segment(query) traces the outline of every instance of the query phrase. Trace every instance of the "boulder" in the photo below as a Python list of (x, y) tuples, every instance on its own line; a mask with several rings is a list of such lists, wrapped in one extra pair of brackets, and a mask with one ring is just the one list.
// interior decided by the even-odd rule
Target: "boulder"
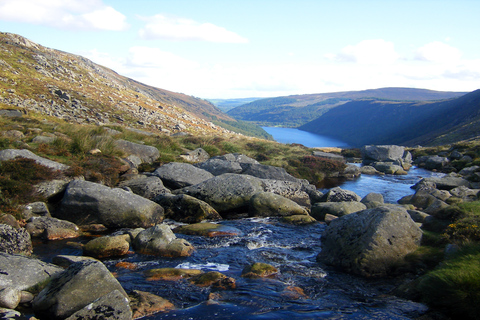
[(229, 236), (239, 236), (243, 235), (243, 232), (236, 228), (219, 224), (211, 223), (194, 223), (196, 224), (191, 224), (178, 227), (173, 230), (176, 233), (191, 235), (195, 235), (208, 237)]
[(290, 216), (286, 216), (282, 217), (281, 221), (285, 223), (293, 224), (296, 225), (300, 225), (311, 224), (317, 222), (317, 220), (311, 216), (309, 215), (292, 215)]
[(190, 243), (183, 239), (178, 239), (172, 231), (167, 225), (157, 225), (155, 226), (140, 232), (136, 237), (133, 243), (134, 250), (142, 254), (176, 257), (190, 256), (193, 252), (194, 248)]
[(79, 237), (81, 234), (80, 230), (75, 224), (71, 222), (50, 217), (31, 217), (27, 222), (26, 229), (34, 239), (36, 237), (51, 240), (59, 240)]
[(189, 162), (195, 163), (207, 161), (210, 157), (210, 156), (205, 150), (201, 148), (198, 148), (194, 150), (181, 155), (182, 156), (180, 157)]
[(352, 164), (347, 164), (346, 168), (344, 170), (341, 174), (341, 176), (347, 179), (352, 180), (359, 177), (361, 175), (361, 171), (360, 167), (357, 166)]
[(90, 241), (83, 246), (83, 254), (87, 256), (93, 257), (98, 259), (102, 258), (113, 257), (117, 257), (125, 255), (129, 252), (130, 244), (130, 236), (127, 234), (123, 235), (111, 236), (105, 236), (96, 238)]
[(386, 174), (401, 175), (406, 175), (407, 173), (402, 166), (394, 164), (395, 163), (389, 162), (375, 162), (374, 165), (375, 169), (381, 172)]
[(313, 191), (307, 192), (310, 185), (304, 184), (302, 180), (293, 181), (289, 181), (268, 179), (263, 179), (264, 191), (273, 193), (283, 197), (291, 200), (302, 206), (310, 208), (311, 204), (311, 195), (317, 198), (323, 196), (323, 194)]
[(61, 219), (71, 221), (79, 225), (84, 224), (104, 224), (107, 228), (140, 227), (149, 227), (162, 222), (164, 214), (163, 208), (154, 202), (124, 190), (116, 188), (111, 188), (95, 183), (86, 181), (74, 180), (68, 186), (56, 216)]
[(11, 109), (2, 109), (4, 110), (0, 110), (0, 116), (7, 117), (22, 117), (23, 115), (22, 111), (21, 110)]
[(344, 163), (346, 162), (346, 160), (342, 155), (334, 153), (321, 151), (317, 150), (313, 150), (313, 155), (319, 157), (337, 161)]
[(360, 168), (361, 174), (372, 175), (374, 175), (383, 174), (383, 173), (379, 171), (372, 166), (368, 165), (365, 165)]
[(480, 191), (480, 190), (476, 189), (470, 189), (464, 186), (460, 186), (450, 190), (450, 194), (453, 196), (463, 199), (465, 201), (474, 201), (478, 199), (478, 195)]
[(363, 199), (362, 197), (361, 203), (365, 204), (367, 208), (371, 208), (380, 206), (384, 204), (384, 198), (382, 194), (378, 193), (372, 193), (374, 192), (367, 194)]
[(12, 287), (18, 290), (25, 290), (34, 288), (37, 285), (43, 283), (51, 277), (63, 272), (64, 269), (52, 264), (46, 263), (40, 260), (27, 257), (20, 255), (13, 255), (4, 253), (0, 253), (0, 288), (7, 287)]
[(241, 166), (244, 168), (242, 174), (249, 175), (259, 178), (264, 179), (268, 179), (285, 181), (289, 181), (298, 182), (303, 180), (296, 178), (291, 175), (287, 173), (285, 169), (281, 167), (272, 166), (259, 164), (245, 164)]
[(466, 167), (462, 169), (459, 173), (462, 176), (469, 176), (475, 173), (475, 172), (480, 171), (480, 166), (476, 166), (476, 165), (474, 166)]
[(35, 160), (36, 163), (54, 170), (65, 170), (69, 168), (69, 166), (60, 163), (38, 156), (32, 152), (26, 149), (5, 149), (0, 151), (0, 161), (12, 160), (18, 157), (30, 159)]
[(18, 254), (31, 255), (33, 250), (32, 245), (30, 234), (23, 228), (17, 229), (9, 225), (4, 224), (0, 224), (0, 252), (11, 254)]
[(123, 297), (127, 298), (127, 294), (119, 283), (101, 262), (93, 260), (89, 260), (75, 263), (69, 266), (66, 270), (56, 277), (54, 277), (40, 293), (35, 298), (32, 303), (33, 308), (36, 316), (41, 318), (52, 319), (63, 319), (67, 318), (100, 298), (117, 290)]
[(432, 170), (440, 170), (445, 166), (449, 164), (449, 160), (445, 157), (441, 157), (437, 155), (433, 155), (435, 156), (428, 156), (425, 160), (424, 165), (425, 169)]
[(316, 220), (320, 221), (324, 221), (327, 214), (333, 215), (337, 217), (343, 216), (355, 212), (367, 209), (366, 205), (360, 202), (354, 201), (342, 201), (340, 202), (320, 202), (313, 205), (311, 210), (311, 214)]
[(13, 215), (9, 214), (4, 214), (0, 212), (0, 225), (3, 224), (8, 225), (12, 227), (17, 230), (21, 228), (19, 223)]
[(154, 200), (157, 196), (165, 194), (171, 192), (163, 184), (162, 180), (156, 176), (150, 176), (138, 175), (138, 179), (133, 179), (126, 181), (121, 182), (118, 186), (120, 188), (129, 188), (134, 193), (145, 198), (150, 200)]
[(175, 308), (173, 304), (167, 300), (159, 296), (155, 295), (151, 293), (134, 290), (130, 294), (130, 304), (132, 311), (133, 315), (133, 319), (136, 319), (148, 316), (160, 312), (164, 312)]
[(319, 200), (322, 202), (335, 202), (350, 201), (354, 201), (358, 202), (361, 201), (361, 197), (352, 191), (346, 190), (344, 190), (339, 187), (336, 187), (331, 189)]
[(422, 234), (422, 232), (412, 219), (406, 210), (397, 206), (392, 206), (369, 209), (343, 216), (332, 221), (322, 236), (322, 250), (318, 257), (319, 261), (342, 268), (346, 271), (368, 277), (387, 276), (391, 269), (403, 262), (404, 257), (418, 248)]
[(250, 216), (263, 217), (281, 216), (298, 215), (308, 215), (308, 211), (303, 207), (291, 200), (277, 194), (269, 192), (259, 192), (251, 197), (249, 206), (250, 204), (249, 212)]
[(129, 155), (134, 155), (138, 157), (145, 163), (152, 163), (160, 157), (160, 154), (158, 149), (154, 147), (135, 143), (120, 139), (115, 141), (115, 146), (126, 154)]
[(166, 186), (172, 189), (177, 189), (189, 186), (198, 184), (214, 177), (214, 175), (207, 171), (199, 168), (191, 164), (186, 163), (170, 162), (160, 167), (153, 172), (153, 174), (161, 178)]
[(242, 275), (240, 276), (247, 278), (261, 278), (270, 277), (275, 275), (279, 272), (277, 268), (269, 264), (257, 262), (244, 268), (242, 271)]
[(264, 185), (261, 179), (247, 175), (235, 174), (227, 173), (202, 182), (198, 184), (173, 191), (174, 194), (187, 194), (206, 202), (221, 214), (235, 212), (247, 212), (250, 199), (254, 194), (264, 191)]
[(236, 285), (235, 279), (229, 277), (217, 271), (212, 271), (204, 273), (191, 278), (190, 282), (198, 286), (203, 287), (211, 286), (213, 288), (226, 290), (231, 289), (235, 289)]
[(446, 190), (450, 190), (457, 187), (464, 186), (468, 188), (470, 187), (470, 182), (467, 180), (460, 177), (458, 177), (453, 174), (450, 174), (445, 176), (438, 178), (440, 177), (434, 177), (424, 178), (421, 180), (415, 185), (411, 188), (417, 189), (416, 188), (423, 183), (430, 183), (435, 184), (438, 189)]
[(192, 223), (200, 222), (204, 220), (217, 220), (222, 218), (216, 210), (206, 202), (185, 194), (174, 195), (169, 193), (155, 197), (154, 201), (164, 208), (166, 217), (179, 222)]
[(52, 258), (52, 263), (56, 265), (65, 269), (69, 267), (71, 265), (77, 262), (91, 260), (98, 260), (92, 257), (83, 256), (63, 255), (58, 255)]
[(27, 220), (31, 218), (32, 217), (40, 216), (51, 217), (51, 215), (46, 203), (42, 202), (33, 202), (35, 203), (30, 203), (22, 207), (22, 217)]
[(40, 196), (48, 200), (55, 200), (60, 197), (61, 197), (63, 193), (68, 185), (72, 180), (71, 178), (66, 178), (64, 179), (56, 179), (48, 181), (44, 181), (34, 185), (35, 192)]
[(238, 173), (236, 174), (242, 173), (243, 169), (239, 162), (227, 160), (223, 157), (213, 157), (206, 161), (197, 165), (200, 168), (207, 171), (216, 176), (226, 173)]
[(430, 215), (424, 212), (416, 210), (407, 210), (408, 213), (414, 222), (421, 223), (423, 223), (427, 217), (431, 216)]
[(0, 308), (16, 309), (19, 304), (21, 300), (21, 291), (15, 288), (11, 287), (5, 287), (0, 289)]
[(64, 320), (98, 319), (111, 320), (132, 320), (132, 311), (129, 304), (129, 299), (124, 296), (119, 290), (115, 290), (110, 292), (90, 303)]
[(403, 162), (411, 162), (412, 158), (410, 153), (403, 148), (405, 147), (393, 145), (366, 145), (361, 149), (362, 157), (365, 160), (372, 162), (385, 162), (383, 161), (392, 162), (398, 161)]

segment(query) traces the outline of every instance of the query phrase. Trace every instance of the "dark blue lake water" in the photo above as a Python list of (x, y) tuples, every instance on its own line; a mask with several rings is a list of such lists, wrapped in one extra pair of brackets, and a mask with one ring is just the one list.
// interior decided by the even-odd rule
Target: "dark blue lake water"
[(349, 147), (348, 143), (326, 136), (320, 135), (297, 129), (293, 128), (273, 127), (262, 127), (266, 132), (272, 135), (274, 139), (278, 142), (287, 144), (294, 143), (298, 143), (310, 148), (319, 147)]

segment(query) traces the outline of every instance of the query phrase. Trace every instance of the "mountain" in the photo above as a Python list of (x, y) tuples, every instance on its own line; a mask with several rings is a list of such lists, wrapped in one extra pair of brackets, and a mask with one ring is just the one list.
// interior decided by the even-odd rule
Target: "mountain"
[(396, 144), (410, 146), (419, 144), (424, 145), (433, 145), (446, 144), (475, 137), (480, 135), (480, 89), (460, 97), (442, 101), (425, 101), (407, 102), (366, 99), (351, 101), (329, 111), (322, 116), (298, 128), (299, 129), (319, 134), (328, 135), (344, 141), (352, 145), (357, 146), (368, 144)]
[(234, 99), (208, 99), (208, 102), (209, 101), (213, 104), (219, 109), (223, 112), (227, 112), (232, 109), (241, 105), (243, 105), (254, 101), (259, 99), (261, 98), (238, 98)]
[(375, 99), (399, 101), (419, 101), (442, 100), (461, 96), (467, 92), (445, 92), (422, 89), (406, 88), (381, 88), (359, 91), (351, 91), (328, 93), (310, 94), (261, 99), (239, 106), (227, 112), (227, 114), (237, 119), (247, 121), (252, 121), (262, 125), (273, 126), (298, 127), (321, 116), (331, 109), (335, 108), (353, 100), (370, 98)]
[[(16, 108), (62, 118), (70, 122), (106, 124), (128, 126), (151, 131), (160, 131), (172, 133), (181, 132), (196, 134), (212, 134), (225, 135), (232, 134), (239, 122), (221, 111), (211, 103), (206, 100), (149, 86), (118, 74), (83, 57), (44, 47), (18, 35), (7, 33), (0, 33), (0, 109)], [(247, 133), (251, 126), (241, 123), (243, 133)]]

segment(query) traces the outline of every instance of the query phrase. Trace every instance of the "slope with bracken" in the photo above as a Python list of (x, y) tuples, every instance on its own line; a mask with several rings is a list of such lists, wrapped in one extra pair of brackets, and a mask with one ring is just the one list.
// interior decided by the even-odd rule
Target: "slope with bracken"
[(186, 132), (194, 134), (233, 134), (232, 132), (214, 124), (210, 120), (215, 119), (229, 121), (235, 121), (207, 101), (187, 95), (151, 87), (120, 75), (83, 57), (44, 47), (18, 35), (7, 33), (0, 33), (0, 108), (5, 109), (14, 107), (25, 112), (29, 110), (65, 119), (70, 122), (120, 125), (160, 132)]

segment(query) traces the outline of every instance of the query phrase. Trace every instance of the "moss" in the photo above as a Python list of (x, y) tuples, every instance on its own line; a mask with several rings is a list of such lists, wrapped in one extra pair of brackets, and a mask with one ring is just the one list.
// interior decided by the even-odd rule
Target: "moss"
[(263, 263), (258, 263), (258, 262), (246, 267), (245, 267), (243, 271), (242, 272), (242, 277), (250, 278), (269, 277), (276, 275), (278, 273), (278, 269), (273, 266), (269, 264)]

